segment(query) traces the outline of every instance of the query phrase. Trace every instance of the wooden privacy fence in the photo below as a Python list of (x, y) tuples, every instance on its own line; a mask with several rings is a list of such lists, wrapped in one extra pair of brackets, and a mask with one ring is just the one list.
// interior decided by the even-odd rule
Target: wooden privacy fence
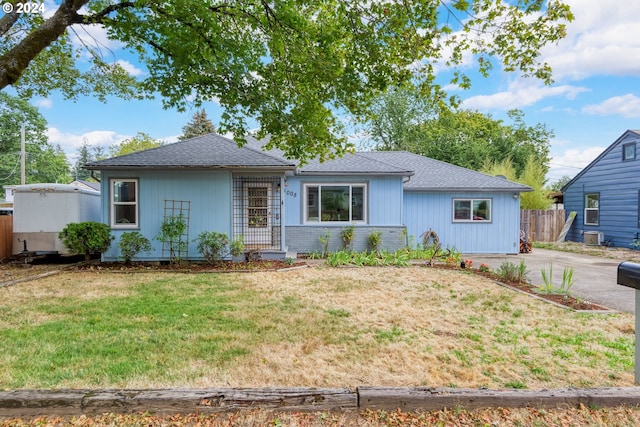
[(13, 216), (9, 215), (0, 215), (0, 260), (4, 258), (10, 257), (12, 254), (13, 228)]
[(566, 211), (562, 209), (558, 210), (520, 210), (520, 220), (521, 228), (526, 234), (530, 240), (541, 242), (555, 242), (565, 223), (566, 215)]

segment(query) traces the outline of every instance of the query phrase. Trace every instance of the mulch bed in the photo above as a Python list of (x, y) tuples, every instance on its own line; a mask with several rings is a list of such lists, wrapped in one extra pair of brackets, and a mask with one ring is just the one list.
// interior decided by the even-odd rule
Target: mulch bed
[(612, 311), (607, 308), (588, 301), (576, 298), (570, 295), (542, 293), (537, 290), (537, 287), (531, 284), (523, 282), (505, 280), (496, 274), (489, 272), (483, 272), (473, 269), (467, 269), (464, 271), (469, 271), (473, 273), (503, 284), (509, 287), (514, 288), (523, 292), (560, 305), (579, 311)]
[(221, 272), (274, 271), (291, 268), (305, 266), (305, 262), (297, 262), (273, 260), (253, 260), (245, 262), (219, 261), (213, 263), (195, 262), (170, 263), (160, 262), (132, 262), (128, 264), (121, 262), (93, 262), (86, 264), (79, 264), (73, 267), (80, 271), (98, 271), (121, 272), (161, 271), (190, 273), (197, 272)]

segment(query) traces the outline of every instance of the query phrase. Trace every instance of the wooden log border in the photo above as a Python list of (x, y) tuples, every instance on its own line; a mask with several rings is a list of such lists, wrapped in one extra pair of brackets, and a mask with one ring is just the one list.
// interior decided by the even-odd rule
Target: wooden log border
[(185, 414), (194, 413), (206, 414), (256, 409), (291, 412), (347, 412), (367, 410), (401, 410), (406, 412), (438, 410), (457, 407), (471, 409), (499, 407), (510, 408), (560, 408), (577, 407), (581, 405), (597, 407), (634, 406), (640, 405), (640, 387), (585, 389), (502, 390), (442, 388), (415, 388), (359, 387), (355, 391), (345, 388), (273, 388), (185, 389), (115, 390), (111, 389), (91, 390), (20, 390), (0, 391), (0, 418), (21, 418), (45, 416), (65, 416), (96, 415), (106, 413), (137, 413), (144, 412), (157, 415)]

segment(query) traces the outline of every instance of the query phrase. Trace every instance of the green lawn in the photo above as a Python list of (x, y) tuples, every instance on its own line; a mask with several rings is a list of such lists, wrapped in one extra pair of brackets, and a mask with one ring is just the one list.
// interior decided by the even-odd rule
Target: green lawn
[(73, 272), (0, 289), (0, 389), (39, 388), (214, 386), (345, 386), (372, 385), (405, 386), (513, 387), (518, 388), (616, 386), (633, 386), (634, 337), (631, 314), (589, 315), (574, 313), (501, 287), (492, 282), (467, 274), (427, 268), (349, 268), (345, 269), (317, 268), (278, 273), (222, 274), (187, 274), (165, 273), (129, 274)]

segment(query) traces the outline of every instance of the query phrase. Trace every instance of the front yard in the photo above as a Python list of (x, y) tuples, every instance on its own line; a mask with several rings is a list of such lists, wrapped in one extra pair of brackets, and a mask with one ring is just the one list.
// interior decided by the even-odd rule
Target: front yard
[(498, 286), (490, 281), (468, 273), (421, 267), (395, 268), (331, 268), (320, 266), (292, 271), (219, 274), (191, 274), (162, 272), (128, 273), (74, 271), (0, 288), (0, 389), (31, 388), (99, 388), (318, 386), (354, 388), (361, 385), (537, 388), (633, 386), (634, 340), (633, 316), (628, 314), (578, 314)]

